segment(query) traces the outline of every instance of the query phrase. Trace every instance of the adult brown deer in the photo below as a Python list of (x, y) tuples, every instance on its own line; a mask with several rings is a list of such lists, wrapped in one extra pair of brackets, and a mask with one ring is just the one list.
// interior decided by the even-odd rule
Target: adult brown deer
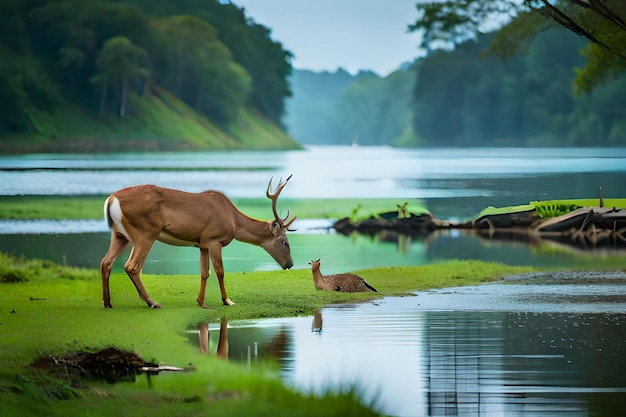
[(101, 262), (101, 272), (104, 308), (111, 308), (109, 285), (110, 274), (115, 260), (129, 244), (133, 246), (129, 258), (125, 264), (124, 269), (136, 288), (141, 299), (151, 308), (161, 307), (148, 294), (141, 281), (142, 267), (151, 248), (156, 240), (175, 246), (192, 246), (200, 248), (200, 291), (196, 302), (203, 308), (208, 308), (205, 302), (206, 282), (210, 274), (210, 261), (217, 276), (224, 305), (233, 305), (225, 290), (222, 249), (234, 239), (261, 247), (274, 258), (283, 269), (291, 268), (293, 264), (286, 232), (296, 218), (289, 219), (289, 210), (284, 218), (279, 217), (276, 206), (279, 195), (291, 177), (284, 181), (280, 180), (275, 192), (271, 192), (272, 178), (268, 184), (266, 195), (272, 202), (273, 220), (264, 221), (252, 219), (239, 211), (223, 193), (211, 190), (198, 193), (192, 193), (150, 185), (139, 185), (116, 191), (107, 198), (104, 204), (104, 214), (112, 231), (110, 247)]

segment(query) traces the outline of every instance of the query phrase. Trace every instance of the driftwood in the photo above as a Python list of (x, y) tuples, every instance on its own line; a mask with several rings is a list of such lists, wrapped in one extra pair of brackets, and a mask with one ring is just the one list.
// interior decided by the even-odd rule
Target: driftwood
[(437, 219), (429, 214), (417, 215), (410, 213), (403, 217), (399, 216), (399, 212), (389, 212), (358, 222), (352, 222), (347, 218), (339, 220), (334, 226), (337, 231), (347, 235), (355, 231), (367, 234), (377, 234), (390, 231), (399, 234), (422, 237), (426, 237), (436, 230), (445, 229), (472, 229), (480, 236), (492, 239), (507, 240), (537, 244), (547, 240), (565, 245), (586, 249), (605, 246), (620, 249), (626, 249), (626, 210), (599, 206), (594, 207), (583, 207), (561, 216), (545, 219), (538, 215), (534, 209), (502, 214), (490, 214), (482, 216), (470, 222), (454, 223)]
[(525, 241), (532, 244), (537, 244), (547, 241), (559, 245), (581, 249), (626, 249), (626, 210), (602, 207), (584, 207), (563, 215), (547, 219), (534, 219), (529, 215), (521, 222), (517, 223), (513, 220), (516, 216), (510, 215), (511, 222), (505, 226), (501, 223), (494, 221), (492, 217), (486, 217), (474, 223), (479, 235), (492, 239), (503, 240)]
[(347, 217), (339, 220), (332, 227), (341, 234), (348, 235), (354, 232), (368, 234), (373, 234), (383, 230), (394, 231), (402, 234), (427, 236), (435, 230), (443, 228), (449, 227), (449, 222), (436, 219), (429, 213), (417, 215), (412, 213), (407, 214), (407, 217), (399, 217), (397, 212), (388, 212), (360, 221), (353, 222)]

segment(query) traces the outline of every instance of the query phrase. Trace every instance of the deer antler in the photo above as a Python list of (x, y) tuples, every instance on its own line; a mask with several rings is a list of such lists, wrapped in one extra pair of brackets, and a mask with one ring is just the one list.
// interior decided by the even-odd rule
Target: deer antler
[(276, 220), (281, 226), (285, 228), (289, 231), (294, 231), (288, 228), (295, 221), (296, 217), (295, 217), (288, 221), (287, 220), (290, 214), (289, 210), (287, 210), (287, 215), (283, 218), (280, 217), (277, 211), (276, 207), (278, 198), (282, 190), (293, 175), (291, 175), (284, 181), (280, 180), (278, 185), (273, 193), (270, 191), (272, 183), (273, 177), (270, 180), (267, 188), (266, 195), (272, 202), (272, 210)]

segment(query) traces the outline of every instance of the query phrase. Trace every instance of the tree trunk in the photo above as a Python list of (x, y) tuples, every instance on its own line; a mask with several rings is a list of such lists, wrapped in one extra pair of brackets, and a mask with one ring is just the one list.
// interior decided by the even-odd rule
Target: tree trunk
[(100, 103), (99, 116), (102, 117), (104, 113), (104, 109), (106, 101), (107, 86), (106, 83), (103, 83), (102, 86), (101, 100)]
[(127, 102), (128, 90), (128, 81), (125, 79), (122, 84), (122, 91), (120, 107), (120, 118), (124, 117), (126, 113)]

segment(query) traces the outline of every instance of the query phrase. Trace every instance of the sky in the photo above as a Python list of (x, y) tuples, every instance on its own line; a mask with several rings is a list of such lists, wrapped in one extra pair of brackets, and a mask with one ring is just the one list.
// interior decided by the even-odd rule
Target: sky
[(421, 54), (418, 48), (419, 35), (415, 33), (409, 34), (407, 30), (408, 25), (414, 22), (417, 14), (415, 8), (416, 0), (232, 0), (232, 3), (244, 8), (248, 17), (272, 30), (272, 39), (282, 44), (284, 49), (291, 51), (294, 55), (292, 62), (293, 68), (317, 71), (333, 71), (342, 68), (353, 74), (363, 70), (371, 70), (381, 76), (386, 76), (406, 62), (411, 62)]

